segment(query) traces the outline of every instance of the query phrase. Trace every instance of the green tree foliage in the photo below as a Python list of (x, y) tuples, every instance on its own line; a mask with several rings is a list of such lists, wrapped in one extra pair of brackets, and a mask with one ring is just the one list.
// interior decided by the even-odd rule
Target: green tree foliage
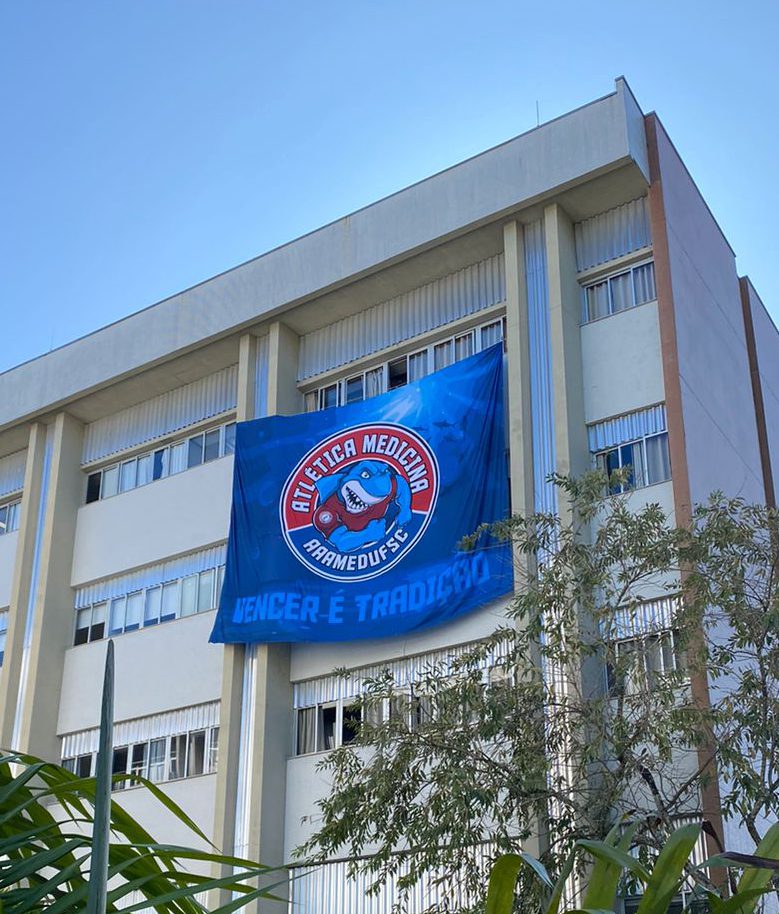
[[(96, 779), (82, 779), (58, 766), (24, 755), (0, 754), (0, 913), (5, 914), (84, 914), (87, 908), (89, 870), (93, 856), (92, 830), (96, 800)], [(235, 894), (235, 900), (223, 906), (209, 909), (216, 914), (229, 914), (259, 897), (273, 897), (271, 887), (259, 889), (251, 883), (259, 878), (269, 881), (270, 870), (253, 862), (208, 851), (157, 843), (150, 834), (115, 802), (110, 803), (109, 825), (113, 838), (108, 846), (108, 889), (105, 911), (152, 909), (167, 914), (202, 914), (206, 909), (197, 897), (210, 890), (223, 889)], [(162, 805), (207, 845), (207, 839), (187, 814), (153, 784), (142, 781)], [(234, 868), (230, 876), (217, 878), (205, 875), (214, 864)], [(141, 900), (130, 904), (132, 893), (138, 893)]]
[[(725, 786), (721, 799), (725, 814), (747, 828), (757, 843), (779, 812), (777, 734), (779, 683), (776, 512), (717, 494), (696, 510), (690, 529), (675, 528), (659, 505), (639, 503), (636, 495), (604, 497), (605, 478), (594, 472), (576, 480), (557, 477), (562, 515), (515, 516), (490, 530), (514, 544), (517, 588), (504, 625), (480, 644), (443, 664), (432, 664), (408, 692), (399, 692), (388, 673), (370, 682), (360, 701), (362, 722), (355, 739), (329, 754), (320, 766), (333, 787), (320, 804), (320, 827), (298, 853), (307, 860), (347, 855), (379, 885), (392, 873), (403, 892), (415, 886), (424, 872), (432, 871), (450, 891), (448, 910), (463, 910), (483, 895), (484, 857), (533, 849), (548, 870), (558, 873), (578, 841), (602, 837), (626, 817), (636, 825), (631, 841), (645, 857), (659, 852), (681, 819), (701, 819), (701, 793), (718, 771)], [(658, 598), (673, 601), (672, 629), (629, 638), (631, 622)], [(525, 867), (519, 875), (527, 911), (539, 897), (539, 883)], [(710, 706), (691, 684), (709, 680)], [(704, 871), (690, 869), (690, 876), (712, 890)]]

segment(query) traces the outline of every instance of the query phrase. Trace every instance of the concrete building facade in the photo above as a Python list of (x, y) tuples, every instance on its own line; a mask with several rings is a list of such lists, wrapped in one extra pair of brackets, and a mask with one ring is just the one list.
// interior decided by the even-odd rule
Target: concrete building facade
[[(738, 276), (733, 252), (656, 116), (644, 114), (621, 78), (609, 95), (156, 305), (0, 375), (0, 744), (58, 760), (87, 775), (94, 767), (106, 638), (116, 639), (116, 768), (158, 780), (224, 850), (282, 864), (315, 827), (317, 798), (327, 789), (315, 767), (323, 752), (339, 743), (349, 697), (332, 670), (390, 668), (399, 684), (411, 681), (424, 659), (490, 634), (502, 617), (503, 604), (484, 606), (460, 621), (405, 638), (338, 644), (216, 646), (207, 643), (224, 570), (236, 421), (334, 406), (373, 396), (504, 340), (512, 507), (517, 511), (558, 508), (547, 475), (629, 463), (637, 467), (634, 500), (659, 502), (680, 522), (714, 488), (774, 504), (779, 434), (779, 335), (749, 280)], [(292, 886), (300, 914), (383, 911), (388, 899), (367, 900), (359, 885), (347, 889), (343, 862), (334, 862)], [(190, 840), (172, 820), (147, 808), (143, 792), (129, 788), (121, 796), (125, 807), (170, 841)], [(717, 819), (716, 788), (701, 803)], [(302, 735), (301, 714), (314, 722)]]

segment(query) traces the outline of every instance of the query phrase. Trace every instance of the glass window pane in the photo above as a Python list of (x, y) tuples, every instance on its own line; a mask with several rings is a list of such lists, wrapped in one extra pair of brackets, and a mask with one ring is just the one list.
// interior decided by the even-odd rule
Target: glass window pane
[(105, 632), (105, 628), (108, 612), (108, 602), (101, 602), (103, 603), (94, 604), (92, 608), (92, 617), (90, 635), (90, 641), (101, 640), (104, 636)]
[(19, 525), (20, 511), (21, 504), (17, 502), (8, 506), (8, 515), (6, 532), (12, 532), (18, 529)]
[(143, 743), (134, 744), (132, 748), (130, 764), (130, 772), (135, 775), (141, 777), (147, 777), (148, 743)]
[(136, 487), (137, 467), (137, 461), (133, 459), (122, 463), (120, 471), (120, 491), (125, 492)]
[(155, 451), (153, 455), (153, 465), (152, 474), (153, 480), (163, 478), (169, 474), (169, 448), (163, 448)]
[(392, 361), (388, 365), (388, 388), (392, 390), (404, 385), (408, 382), (408, 370), (406, 357)]
[(318, 391), (310, 391), (305, 394), (304, 404), (306, 413), (310, 413), (315, 411), (319, 408), (318, 403)]
[(152, 482), (153, 454), (146, 454), (139, 457), (137, 463), (137, 486), (142, 486)]
[(296, 754), (299, 755), (310, 753), (316, 751), (316, 727), (317, 707), (309, 707), (303, 708), (297, 710), (297, 727)]
[(349, 403), (362, 401), (364, 397), (363, 377), (360, 374), (359, 376), (346, 380), (346, 402)]
[(7, 523), (8, 509), (5, 505), (0, 507), (0, 535), (4, 534), (7, 530)]
[[(605, 453), (605, 470), (609, 479), (614, 471), (620, 468), (619, 451), (617, 447)], [(610, 494), (617, 494), (622, 491), (622, 487), (617, 484), (610, 485)]]
[(170, 742), (170, 753), (168, 771), (168, 776), (171, 780), (185, 777), (187, 734), (181, 734), (171, 737)]
[(236, 423), (233, 422), (226, 425), (224, 429), (224, 455), (233, 454), (235, 450), (236, 430)]
[(189, 777), (203, 774), (205, 769), (205, 760), (206, 734), (205, 730), (189, 732), (187, 755), (186, 777)]
[(412, 382), (420, 379), (428, 374), (428, 354), (426, 350), (410, 355), (408, 359), (408, 380)]
[(203, 462), (204, 446), (204, 436), (201, 434), (188, 439), (187, 446), (187, 468), (191, 468), (199, 465)]
[(671, 469), (668, 445), (668, 433), (663, 433), (646, 439), (647, 469), (646, 467), (647, 484), (653, 484), (671, 479)]
[(612, 311), (615, 313), (632, 307), (633, 302), (631, 275), (629, 272), (613, 277), (609, 280), (610, 286)]
[(103, 473), (99, 472), (89, 474), (87, 481), (87, 486), (86, 503), (88, 504), (98, 500), (100, 496), (101, 478)]
[[(114, 748), (112, 762), (112, 775), (127, 773), (128, 756), (128, 747), (123, 747)], [(126, 781), (121, 781), (112, 785), (112, 789), (123, 789), (126, 785)]]
[(633, 278), (635, 294), (635, 302), (638, 304), (654, 300), (656, 297), (654, 267), (654, 263), (648, 263), (635, 268), (633, 271)]
[(179, 601), (180, 581), (175, 581), (163, 585), (162, 591), (161, 610), (161, 621), (167, 621), (177, 617), (179, 608)]
[(209, 733), (209, 742), (206, 772), (214, 772), (217, 770), (218, 758), (219, 727), (213, 727)]
[(145, 627), (159, 622), (161, 610), (162, 587), (156, 586), (147, 589), (145, 595), (144, 623)]
[(640, 443), (629, 443), (620, 447), (620, 462), (622, 467), (628, 469), (627, 485), (624, 488), (635, 488), (637, 484), (636, 464), (638, 460), (639, 464)]
[(210, 430), (205, 433), (205, 438), (203, 460), (206, 462), (216, 459), (220, 456), (220, 428)]
[(365, 398), (371, 398), (384, 392), (384, 366), (367, 371), (365, 375)]
[(86, 778), (91, 776), (92, 764), (92, 754), (85, 754), (76, 758), (75, 763), (75, 772), (79, 778)]
[(139, 628), (144, 609), (144, 593), (141, 591), (127, 595), (125, 622), (125, 631), (131, 631)]
[(502, 340), (503, 334), (502, 321), (497, 321), (481, 328), (481, 349), (483, 350), (491, 346), (496, 344)]
[(168, 475), (172, 475), (181, 472), (187, 468), (188, 443), (186, 441), (172, 445), (169, 450), (169, 462)]
[(148, 777), (151, 782), (158, 782), (163, 781), (165, 776), (166, 750), (167, 738), (160, 738), (162, 739), (151, 740), (149, 746), (149, 762)]
[(319, 707), (318, 724), (318, 743), (317, 747), (319, 751), (327, 750), (335, 748), (336, 720), (337, 709), (336, 706), (327, 706), (325, 707)]
[(322, 409), (334, 407), (338, 405), (338, 384), (333, 384), (321, 389), (320, 392), (320, 408)]
[(473, 354), (473, 333), (469, 331), (469, 333), (461, 335), (455, 338), (455, 361), (459, 361), (468, 357)]
[(608, 283), (602, 282), (589, 286), (585, 289), (587, 318), (590, 321), (604, 317), (609, 314)]
[(181, 617), (195, 614), (197, 607), (198, 575), (194, 574), (184, 578), (182, 582), (181, 603)]
[(113, 496), (118, 493), (119, 477), (119, 466), (115, 466), (107, 468), (103, 471), (103, 475), (101, 491), (101, 497), (105, 498)]
[(217, 568), (217, 579), (216, 600), (216, 604), (218, 607), (221, 596), (221, 594), (224, 582), (225, 567), (226, 566), (222, 565)]
[(89, 632), (91, 616), (91, 606), (77, 611), (76, 616), (76, 628), (74, 640), (75, 645), (87, 643), (89, 636)]
[(434, 348), (434, 370), (439, 370), (453, 364), (454, 358), (454, 341), (450, 340), (443, 343), (437, 344)]
[(361, 720), (361, 711), (359, 707), (355, 706), (343, 707), (342, 718), (342, 723), (341, 744), (345, 745), (351, 742), (357, 737)]
[(214, 594), (214, 588), (215, 570), (211, 569), (200, 573), (199, 580), (197, 604), (197, 612), (201, 612), (212, 609), (215, 605)]
[(124, 597), (111, 599), (110, 624), (109, 628), (110, 634), (116, 634), (122, 632), (124, 628), (125, 608), (126, 601)]

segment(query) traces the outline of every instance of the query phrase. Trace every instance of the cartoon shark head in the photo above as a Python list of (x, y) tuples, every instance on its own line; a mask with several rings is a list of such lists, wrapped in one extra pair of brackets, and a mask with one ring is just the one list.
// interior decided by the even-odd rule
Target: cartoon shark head
[(340, 477), (338, 492), (340, 500), (350, 514), (361, 514), (374, 505), (388, 498), (393, 492), (393, 474), (389, 466), (380, 461), (364, 460), (349, 467)]

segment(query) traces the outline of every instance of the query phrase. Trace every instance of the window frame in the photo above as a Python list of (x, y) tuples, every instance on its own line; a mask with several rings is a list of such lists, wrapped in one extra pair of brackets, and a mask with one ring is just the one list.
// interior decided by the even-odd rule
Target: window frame
[[(236, 420), (231, 418), (218, 424), (210, 423), (187, 435), (177, 437), (127, 457), (116, 459), (99, 468), (86, 470), (84, 504), (90, 504), (125, 493), (179, 473), (233, 454), (234, 450)], [(171, 457), (175, 449), (180, 449), (183, 455), (182, 465), (173, 471)], [(116, 486), (106, 493), (104, 481), (107, 474), (116, 474)], [(217, 433), (217, 453), (207, 457), (210, 436), (213, 449), (213, 435)], [(142, 461), (150, 461), (150, 473), (141, 473)], [(200, 458), (197, 462), (192, 456), (197, 449), (198, 439), (200, 446)], [(133, 480), (132, 485), (123, 486), (125, 477)]]
[[(147, 628), (167, 622), (216, 610), (224, 580), (224, 563), (173, 579), (139, 588), (82, 606), (74, 608), (74, 624), (73, 647)], [(194, 579), (193, 611), (184, 614), (183, 583), (189, 579)], [(128, 623), (127, 607), (129, 598), (140, 598), (141, 604), (140, 618), (138, 622), (132, 620)], [(173, 613), (162, 613), (165, 606), (164, 593), (176, 587), (175, 609)], [(123, 603), (121, 627), (112, 628), (112, 608), (114, 603)], [(157, 599), (157, 616), (147, 615), (148, 606)], [(95, 608), (105, 607), (105, 618), (95, 621)], [(201, 593), (208, 593), (209, 607), (201, 606)], [(85, 618), (90, 620), (85, 626), (78, 623)], [(211, 581), (204, 585), (209, 576)]]
[[(385, 358), (381, 362), (369, 364), (359, 372), (352, 370), (334, 379), (330, 378), (325, 382), (302, 391), (304, 400), (304, 411), (308, 413), (344, 405), (350, 402), (363, 402), (371, 397), (366, 396), (368, 388), (367, 377), (372, 374), (381, 373), (380, 390), (374, 396), (399, 389), (409, 383), (412, 359), (425, 355), (425, 373), (420, 377), (425, 377), (440, 369), (435, 369), (435, 353), (446, 346), (451, 346), (452, 358), (449, 366), (469, 356), (457, 357), (458, 342), (470, 337), (470, 355), (475, 354), (494, 344), (484, 345), (484, 331), (497, 325), (500, 327), (500, 340), (506, 350), (506, 314), (497, 314), (488, 320), (434, 339), (424, 345), (400, 355)], [(361, 400), (348, 400), (348, 384), (361, 377), (363, 395)], [(405, 381), (390, 387), (391, 366), (405, 364)], [(326, 405), (327, 392), (333, 392), (335, 402)]]
[[(653, 256), (649, 256), (630, 264), (624, 265), (594, 277), (590, 277), (580, 281), (582, 299), (581, 326), (593, 323), (657, 300), (656, 274)], [(612, 292), (612, 280), (628, 274), (630, 278), (630, 287), (631, 303), (624, 308), (615, 310)], [(641, 301), (637, 301), (636, 282), (636, 272), (647, 266), (652, 266), (652, 285), (654, 292), (654, 297)], [(601, 285), (606, 285), (607, 303), (607, 313), (591, 317), (589, 313), (588, 290)]]
[[(608, 470), (608, 458), (610, 454), (617, 453), (619, 460), (618, 470), (631, 466), (632, 484), (628, 483), (615, 485), (609, 484), (608, 495), (621, 495), (640, 489), (670, 481), (673, 477), (673, 471), (670, 461), (670, 450), (667, 429), (626, 441), (622, 441), (607, 448), (592, 452), (592, 459), (595, 467), (603, 472), (610, 478), (610, 474)], [(649, 479), (647, 441), (665, 437), (666, 443), (666, 450), (669, 475), (662, 479)], [(641, 479), (639, 483), (635, 473), (635, 464), (623, 463), (623, 449), (629, 447), (635, 448), (638, 444), (641, 450)]]

